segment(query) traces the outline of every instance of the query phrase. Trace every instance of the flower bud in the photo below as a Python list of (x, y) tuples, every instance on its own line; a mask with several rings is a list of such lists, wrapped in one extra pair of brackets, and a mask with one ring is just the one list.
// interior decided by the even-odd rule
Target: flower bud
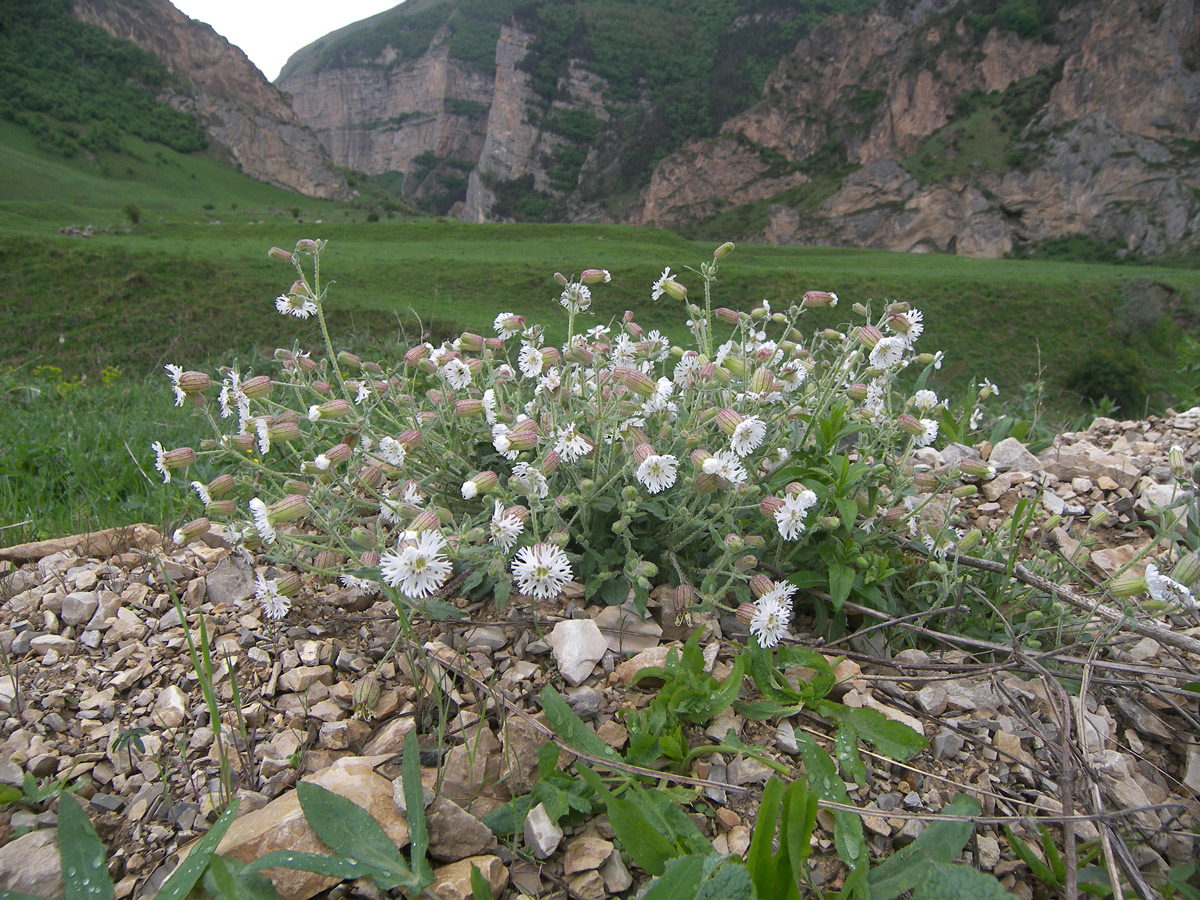
[(1127, 599), (1147, 591), (1148, 589), (1147, 581), (1144, 575), (1125, 574), (1117, 578), (1111, 579), (1106, 586), (1109, 593), (1116, 599)]
[(915, 484), (921, 487), (931, 488), (938, 486), (939, 480), (932, 472), (919, 471), (914, 473), (912, 477)]
[(733, 566), (735, 570), (743, 572), (751, 571), (757, 567), (759, 561), (756, 556), (750, 554), (742, 556), (735, 560)]
[(373, 490), (377, 489), (381, 484), (384, 478), (384, 470), (382, 466), (378, 465), (369, 465), (361, 469), (358, 476), (359, 482), (367, 488)]
[(289, 442), (298, 440), (301, 434), (299, 425), (296, 422), (288, 421), (282, 422), (273, 422), (267, 428), (267, 434), (271, 442)]
[(273, 524), (297, 520), (307, 513), (308, 509), (307, 499), (302, 495), (293, 494), (284, 497), (267, 508), (268, 520)]
[(871, 325), (863, 325), (857, 331), (856, 336), (858, 341), (869, 350), (874, 348), (883, 336), (879, 329)]
[(955, 498), (964, 499), (978, 494), (978, 487), (974, 484), (966, 484), (953, 489), (951, 493)]
[(378, 545), (378, 540), (375, 533), (360, 525), (356, 525), (351, 529), (350, 536), (350, 541), (357, 546), (365, 548), (374, 548)]
[(373, 711), (380, 698), (380, 689), (377, 679), (372, 675), (368, 675), (356, 682), (352, 695), (352, 708), (354, 717), (365, 720), (373, 718)]
[(406, 452), (410, 452), (420, 446), (423, 440), (421, 433), (415, 429), (408, 429), (395, 439), (405, 448)]
[(983, 534), (981, 530), (977, 528), (973, 528), (964, 535), (957, 543), (957, 550), (962, 553), (966, 553), (976, 546), (982, 538)]
[(349, 414), (351, 409), (349, 401), (343, 398), (338, 398), (318, 405), (310, 406), (307, 416), (310, 422), (343, 418)]
[(561, 273), (556, 271), (553, 276), (554, 279), (560, 286), (565, 287), (569, 284), (569, 279), (565, 278), (567, 277)]
[(759, 512), (767, 519), (773, 519), (777, 511), (783, 508), (785, 504), (784, 499), (774, 496), (769, 496), (763, 498), (759, 503)]
[(1050, 517), (1042, 523), (1042, 533), (1050, 533), (1060, 525), (1062, 524), (1063, 518), (1062, 516), (1057, 514)]
[(736, 616), (739, 622), (747, 626), (751, 624), (758, 610), (757, 604), (751, 602), (747, 602), (739, 605), (736, 612)]
[(1169, 465), (1173, 475), (1178, 479), (1183, 478), (1186, 471), (1186, 466), (1183, 449), (1177, 445), (1173, 445), (1169, 450), (1168, 459)]
[(293, 257), (291, 253), (278, 247), (271, 247), (268, 252), (269, 259), (270, 258), (277, 261), (286, 262), (292, 262)]
[(295, 252), (308, 254), (312, 255), (320, 252), (324, 242), (310, 239), (300, 239), (295, 246)]
[(288, 572), (277, 578), (275, 587), (276, 592), (285, 597), (293, 597), (299, 590), (302, 586), (302, 580), (300, 574), (293, 572)]
[(776, 389), (776, 384), (773, 374), (769, 368), (765, 366), (758, 367), (751, 377), (749, 383), (750, 390), (757, 394), (766, 394)]
[(339, 566), (341, 562), (340, 554), (326, 549), (320, 551), (314, 556), (312, 565), (314, 569), (324, 572), (329, 572)]
[(229, 473), (224, 473), (211, 480), (206, 488), (209, 496), (215, 499), (223, 496), (233, 491), (235, 484), (233, 477)]
[(470, 418), (482, 416), (486, 413), (482, 400), (477, 398), (470, 398), (455, 401), (454, 414), (456, 418)]
[(336, 358), (339, 365), (348, 368), (361, 368), (362, 362), (360, 356), (344, 350), (337, 353)]
[(726, 241), (715, 249), (713, 257), (714, 261), (718, 261), (729, 255), (734, 249), (734, 243)]
[(655, 455), (653, 447), (647, 443), (639, 443), (634, 450), (634, 459), (639, 466), (643, 463), (650, 457)]
[(200, 517), (185, 524), (176, 529), (172, 536), (172, 541), (178, 545), (184, 545), (208, 532), (211, 525), (210, 519), (204, 517)]
[(907, 413), (902, 413), (897, 420), (897, 424), (901, 431), (912, 436), (919, 436), (924, 434), (925, 429), (921, 422), (915, 417)]
[(461, 485), (461, 493), (464, 499), (472, 499), (480, 494), (495, 490), (498, 486), (498, 476), (494, 471), (486, 470), (474, 475)]
[(321, 471), (325, 471), (333, 466), (347, 461), (353, 453), (350, 446), (344, 443), (339, 443), (334, 445), (316, 458), (315, 463), (316, 467)]
[(228, 498), (223, 499), (214, 499), (205, 506), (205, 512), (207, 516), (219, 518), (228, 518), (233, 516), (237, 511), (237, 504), (235, 500)]
[(845, 340), (845, 334), (835, 329), (827, 328), (822, 330), (823, 337), (827, 340), (834, 342), (840, 342)]
[(656, 382), (640, 370), (625, 366), (620, 366), (613, 370), (614, 376), (625, 386), (641, 396), (650, 397), (655, 394), (657, 387)]
[(983, 480), (990, 480), (995, 477), (996, 473), (995, 467), (974, 458), (963, 458), (959, 463), (960, 472), (965, 477), (979, 478)]
[(726, 324), (735, 325), (739, 323), (742, 314), (729, 308), (719, 307), (714, 312), (715, 317), (720, 321)]
[(1172, 571), (1171, 578), (1190, 589), (1200, 576), (1200, 551), (1194, 551), (1179, 559)]
[(837, 295), (831, 292), (814, 290), (806, 292), (803, 296), (802, 301), (804, 306), (810, 308), (831, 307), (837, 305), (838, 299)]
[(589, 285), (599, 283), (607, 283), (611, 281), (611, 275), (608, 270), (591, 268), (584, 270), (581, 274), (579, 279), (582, 284)]
[(774, 590), (776, 586), (774, 581), (768, 576), (761, 574), (757, 574), (750, 579), (749, 586), (752, 592), (756, 598), (760, 598), (764, 595)]
[(162, 461), (167, 469), (175, 469), (186, 468), (195, 463), (196, 459), (196, 453), (191, 447), (183, 447), (170, 450), (163, 454)]
[(717, 413), (716, 418), (716, 422), (719, 429), (728, 436), (732, 436), (735, 432), (737, 428), (744, 420), (743, 416), (731, 408), (722, 408)]
[(739, 358), (731, 356), (727, 356), (717, 370), (718, 374), (724, 369), (726, 372), (735, 376), (742, 377), (746, 374), (746, 369), (744, 361)]
[(267, 397), (271, 393), (272, 385), (271, 379), (265, 375), (260, 375), (249, 378), (240, 385), (239, 389), (243, 395), (251, 399), (259, 399)]
[(242, 434), (234, 435), (230, 440), (230, 444), (234, 450), (246, 453), (253, 452), (256, 445), (255, 436), (247, 432)]
[(861, 383), (853, 383), (847, 390), (847, 396), (856, 402), (860, 402), (866, 399), (868, 392), (867, 386)]
[(864, 317), (868, 315), (868, 310), (861, 302), (857, 302), (852, 305), (852, 309), (856, 314)]

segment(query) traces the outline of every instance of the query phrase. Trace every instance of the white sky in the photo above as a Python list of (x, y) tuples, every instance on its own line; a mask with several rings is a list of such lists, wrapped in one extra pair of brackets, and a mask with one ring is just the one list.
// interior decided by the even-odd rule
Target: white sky
[(328, 33), (398, 5), (402, 0), (276, 0), (172, 0), (173, 5), (189, 17), (210, 24), (215, 31), (240, 48), (270, 81), (274, 81), (282, 67), (293, 53)]

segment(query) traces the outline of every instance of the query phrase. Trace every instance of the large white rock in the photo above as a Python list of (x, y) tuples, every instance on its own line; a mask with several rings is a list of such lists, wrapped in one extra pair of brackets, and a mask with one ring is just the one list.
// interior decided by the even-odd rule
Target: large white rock
[(581, 684), (592, 672), (595, 665), (608, 649), (608, 642), (594, 621), (587, 619), (570, 619), (558, 623), (548, 637), (552, 650), (552, 654), (564, 679), (573, 686)]

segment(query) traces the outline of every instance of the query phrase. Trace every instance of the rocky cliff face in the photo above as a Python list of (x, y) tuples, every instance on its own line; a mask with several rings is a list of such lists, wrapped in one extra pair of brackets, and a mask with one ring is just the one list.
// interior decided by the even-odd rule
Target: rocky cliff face
[(72, 12), (79, 19), (154, 54), (163, 64), (190, 84), (190, 93), (166, 97), (173, 106), (198, 115), (212, 144), (246, 175), (312, 197), (345, 200), (351, 198), (348, 187), (317, 139), (296, 116), (287, 98), (271, 85), (242, 52), (204, 24), (190, 19), (165, 0), (141, 0), (137, 4), (115, 0), (75, 0)]
[[(836, 16), (817, 29), (770, 75), (761, 104), (725, 123), (718, 138), (694, 143), (659, 163), (641, 203), (629, 209), (626, 221), (678, 226), (705, 215), (709, 207), (688, 197), (698, 172), (725, 171), (724, 196), (755, 191), (763, 173), (724, 165), (730, 139), (783, 155), (802, 170), (831, 139), (839, 142), (844, 164), (861, 167), (845, 176), (816, 209), (802, 211), (784, 195), (768, 207), (763, 229), (739, 236), (771, 241), (848, 244), (906, 251), (939, 251), (997, 258), (1024, 246), (1078, 232), (1150, 257), (1195, 240), (1200, 232), (1200, 202), (1190, 187), (1200, 176), (1196, 118), (1200, 108), (1200, 74), (1196, 73), (1197, 19), (1193, 0), (1143, 3), (1134, 11), (1127, 0), (1101, 0), (1066, 5), (1046, 37), (1027, 39), (993, 29), (979, 46), (969, 41), (969, 26), (951, 5), (883, 3), (866, 17)], [(960, 111), (959, 97), (1015, 93), (1035, 80), (1053, 84), (1047, 99), (1030, 108), (1017, 134), (976, 133)], [(984, 148), (964, 146), (969, 140), (1006, 147), (997, 165)], [(956, 158), (972, 154), (979, 159), (962, 166)], [(875, 110), (863, 111), (873, 96), (881, 98)]]
[[(832, 16), (808, 34), (767, 78), (759, 103), (721, 122), (716, 132), (631, 172), (628, 132), (646, 106), (645, 98), (614, 102), (607, 84), (581, 59), (572, 60), (551, 101), (536, 93), (527, 58), (538, 38), (511, 21), (500, 30), (494, 69), (483, 72), (449, 56), (444, 33), (436, 36), (420, 59), (391, 64), (388, 49), (375, 61), (291, 76), (283, 82), (301, 119), (312, 126), (336, 162), (371, 173), (398, 172), (407, 196), (428, 196), (435, 179), (465, 191), (452, 212), (472, 221), (535, 217), (661, 225), (732, 239), (839, 244), (996, 257), (1073, 233), (1150, 257), (1200, 241), (1200, 199), (1190, 186), (1200, 182), (1200, 28), (1194, 0), (1065, 0), (1031, 34), (980, 25), (983, 6), (960, 0), (883, 0), (865, 14)], [(557, 125), (571, 115), (595, 122), (595, 136), (585, 139)]]

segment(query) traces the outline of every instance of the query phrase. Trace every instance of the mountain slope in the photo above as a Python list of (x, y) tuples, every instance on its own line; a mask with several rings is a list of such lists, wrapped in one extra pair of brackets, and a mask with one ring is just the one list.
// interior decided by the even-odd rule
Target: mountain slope
[(337, 162), (371, 174), (428, 208), (474, 221), (525, 219), (661, 224), (704, 237), (858, 245), (994, 256), (1034, 249), (1076, 234), (1108, 252), (1151, 256), (1193, 248), (1200, 225), (1200, 201), (1190, 186), (1200, 180), (1198, 34), (1195, 0), (886, 0), (799, 2), (656, 0), (563, 3), (546, 0), (412, 0), (399, 7), (328, 36), (293, 56), (279, 82)]
[(164, 97), (172, 106), (198, 117), (212, 145), (233, 165), (254, 178), (316, 198), (347, 200), (351, 193), (319, 143), (296, 117), (286, 97), (282, 96), (247, 59), (245, 55), (206, 25), (188, 18), (165, 0), (73, 0), (72, 15), (152, 54), (180, 80), (167, 87)]

